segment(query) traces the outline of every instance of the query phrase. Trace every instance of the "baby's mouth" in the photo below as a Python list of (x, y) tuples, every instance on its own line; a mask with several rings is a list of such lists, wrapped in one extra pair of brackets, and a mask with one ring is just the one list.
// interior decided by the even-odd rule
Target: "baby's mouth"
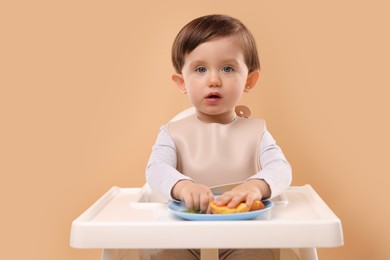
[(222, 98), (220, 94), (218, 93), (211, 93), (207, 95), (206, 98), (206, 99), (211, 100), (216, 100)]

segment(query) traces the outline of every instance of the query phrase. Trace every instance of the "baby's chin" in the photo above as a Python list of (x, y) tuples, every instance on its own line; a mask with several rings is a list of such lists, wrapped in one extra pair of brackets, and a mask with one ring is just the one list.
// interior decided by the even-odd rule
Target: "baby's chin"
[(202, 113), (198, 113), (197, 116), (200, 121), (206, 122), (223, 123), (221, 124), (229, 123), (233, 122), (236, 118), (236, 114), (235, 113), (223, 114), (213, 113), (215, 114), (210, 113), (208, 114)]

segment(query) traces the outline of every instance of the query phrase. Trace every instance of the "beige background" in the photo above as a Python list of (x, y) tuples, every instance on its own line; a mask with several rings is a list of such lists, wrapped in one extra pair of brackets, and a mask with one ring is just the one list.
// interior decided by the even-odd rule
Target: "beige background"
[(390, 259), (389, 239), (390, 233), (388, 202), (389, 195), (389, 90), (389, 4), (382, 1), (221, 1), (198, 0), (192, 1), (61, 1), (1, 1), (0, 6), (0, 102), (1, 124), (0, 130), (1, 214), (1, 259), (40, 259), (75, 260), (100, 259), (100, 250), (78, 250), (69, 247), (69, 230), (73, 220), (112, 186), (137, 187), (144, 184), (144, 169), (160, 125), (189, 105), (187, 98), (176, 89), (171, 81), (170, 47), (174, 37), (180, 28), (193, 18), (210, 13), (225, 13), (241, 19), (252, 31), (258, 43), (262, 65), (262, 78), (255, 90), (243, 98), (242, 103), (251, 107), (254, 115), (266, 119), (271, 132), (284, 150), (294, 169), (294, 185), (311, 184), (340, 218), (344, 227), (345, 247), (319, 250), (320, 260), (369, 259), (381, 260)]

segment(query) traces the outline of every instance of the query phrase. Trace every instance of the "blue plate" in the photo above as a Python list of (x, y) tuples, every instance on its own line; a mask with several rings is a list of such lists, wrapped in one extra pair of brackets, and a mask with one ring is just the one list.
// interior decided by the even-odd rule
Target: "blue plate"
[(241, 213), (225, 214), (202, 214), (183, 212), (187, 210), (187, 209), (184, 203), (179, 201), (170, 201), (168, 204), (168, 210), (177, 216), (183, 219), (188, 220), (204, 221), (237, 220), (251, 220), (256, 218), (260, 215), (265, 213), (271, 209), (274, 205), (272, 201), (267, 200), (262, 202), (266, 205), (264, 209), (246, 212)]

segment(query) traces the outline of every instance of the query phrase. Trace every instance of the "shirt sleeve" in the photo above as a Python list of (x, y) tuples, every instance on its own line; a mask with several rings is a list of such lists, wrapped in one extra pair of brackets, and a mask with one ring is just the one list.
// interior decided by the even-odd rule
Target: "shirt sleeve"
[(292, 171), (291, 167), (289, 163), (286, 159), (280, 147), (276, 143), (274, 139), (268, 130), (265, 130), (260, 143), (260, 150), (259, 163), (262, 169), (257, 173), (248, 179), (263, 179), (269, 185), (271, 192), (271, 199), (283, 193), (291, 184), (292, 180)]
[(150, 156), (146, 170), (146, 178), (147, 182), (152, 189), (156, 192), (162, 195), (166, 198), (172, 199), (171, 191), (174, 186), (178, 181), (183, 180), (192, 180), (189, 177), (182, 174), (176, 170), (177, 159), (176, 154), (176, 149), (175, 145), (168, 132), (168, 129), (166, 125), (163, 125), (160, 129), (160, 131), (155, 144), (152, 149), (151, 156)]

